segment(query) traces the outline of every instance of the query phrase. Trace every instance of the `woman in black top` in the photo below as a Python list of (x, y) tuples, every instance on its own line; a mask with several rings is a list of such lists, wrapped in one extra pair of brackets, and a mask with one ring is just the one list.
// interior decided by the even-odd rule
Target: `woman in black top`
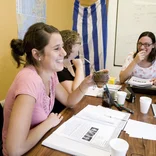
[[(64, 69), (56, 74), (58, 74), (59, 81), (69, 93), (70, 93), (78, 87), (83, 80), (84, 78), (84, 72), (82, 60), (77, 58), (79, 50), (81, 43), (81, 39), (78, 33), (74, 31), (70, 30), (64, 30), (60, 32), (64, 43), (64, 49), (67, 53), (66, 57), (65, 55), (64, 65)], [(55, 99), (55, 103), (52, 112), (59, 113), (65, 108), (65, 106)]]

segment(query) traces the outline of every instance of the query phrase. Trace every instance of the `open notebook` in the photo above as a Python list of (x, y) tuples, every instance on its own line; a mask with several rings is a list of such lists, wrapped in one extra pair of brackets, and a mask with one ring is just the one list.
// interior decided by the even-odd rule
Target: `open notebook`
[(129, 84), (131, 88), (134, 93), (138, 93), (150, 95), (156, 95), (156, 86), (151, 84), (153, 83), (150, 81), (152, 79), (143, 79), (136, 77), (133, 76), (127, 83)]
[(42, 142), (42, 145), (61, 151), (74, 155), (81, 156), (110, 156), (110, 152), (109, 141), (113, 138), (117, 138), (121, 131), (125, 126), (130, 116), (130, 114), (125, 112), (122, 112), (99, 106), (88, 105), (82, 110), (77, 114), (73, 116), (68, 120), (65, 122), (57, 129), (47, 138)]
[(141, 87), (147, 87), (152, 86), (152, 82), (150, 80), (152, 79), (144, 79), (133, 76), (128, 80), (128, 84)]

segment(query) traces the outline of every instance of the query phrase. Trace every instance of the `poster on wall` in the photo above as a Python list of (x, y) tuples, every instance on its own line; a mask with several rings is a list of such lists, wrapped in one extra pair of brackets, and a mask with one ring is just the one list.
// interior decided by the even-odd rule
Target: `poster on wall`
[(24, 35), (29, 27), (33, 24), (37, 22), (46, 22), (46, 0), (16, 0), (16, 11), (17, 21), (18, 33), (18, 37), (19, 39), (23, 39)]

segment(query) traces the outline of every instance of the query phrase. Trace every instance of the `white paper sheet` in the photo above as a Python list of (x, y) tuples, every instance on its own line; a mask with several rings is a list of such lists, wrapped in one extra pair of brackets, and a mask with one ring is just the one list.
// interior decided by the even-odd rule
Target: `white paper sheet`
[(125, 132), (131, 136), (129, 137), (142, 138), (150, 140), (156, 140), (156, 125), (152, 124), (148, 124), (148, 123), (138, 121), (129, 119), (126, 126), (125, 125), (124, 131), (127, 131)]
[[(92, 86), (94, 87), (89, 87), (85, 95), (98, 97), (102, 97), (102, 94), (104, 90), (104, 88), (99, 88), (96, 86)], [(115, 91), (119, 90), (122, 86), (120, 85), (107, 84), (108, 89), (111, 91)]]
[(91, 87), (89, 87), (85, 95), (98, 97), (102, 97), (103, 89), (104, 88), (99, 88), (95, 86)]

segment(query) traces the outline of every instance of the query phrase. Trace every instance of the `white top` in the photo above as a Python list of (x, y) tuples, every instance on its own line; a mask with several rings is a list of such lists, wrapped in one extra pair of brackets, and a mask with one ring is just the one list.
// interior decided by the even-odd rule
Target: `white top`
[[(140, 78), (147, 79), (156, 78), (156, 60), (155, 60), (150, 67), (146, 68), (140, 67), (137, 63), (136, 66), (134, 68), (131, 76), (139, 77)], [(131, 52), (126, 59), (121, 70), (123, 70), (121, 71), (125, 70), (128, 66), (133, 60), (133, 58), (134, 52)]]

